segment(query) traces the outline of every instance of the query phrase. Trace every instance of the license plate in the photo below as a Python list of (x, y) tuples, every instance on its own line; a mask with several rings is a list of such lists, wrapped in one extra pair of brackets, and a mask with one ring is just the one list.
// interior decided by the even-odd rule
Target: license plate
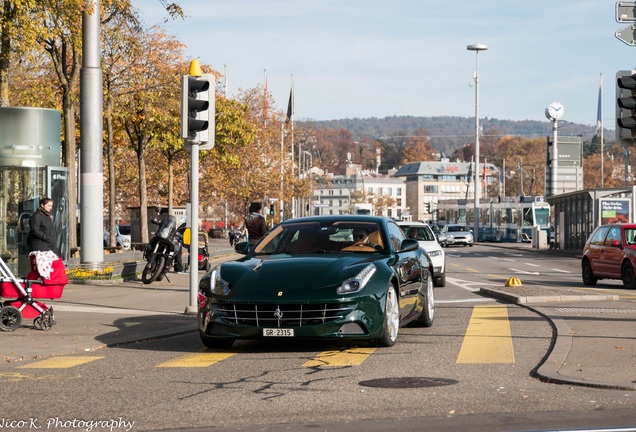
[(294, 329), (278, 328), (264, 328), (263, 331), (263, 336), (266, 337), (293, 337), (294, 335)]

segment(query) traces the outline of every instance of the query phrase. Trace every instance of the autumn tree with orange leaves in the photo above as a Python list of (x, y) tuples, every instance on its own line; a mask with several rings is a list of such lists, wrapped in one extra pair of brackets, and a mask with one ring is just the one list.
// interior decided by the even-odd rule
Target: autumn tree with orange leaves
[(433, 149), (432, 145), (428, 139), (426, 130), (419, 129), (414, 131), (413, 137), (409, 138), (402, 154), (402, 164), (416, 162), (438, 160), (438, 153)]

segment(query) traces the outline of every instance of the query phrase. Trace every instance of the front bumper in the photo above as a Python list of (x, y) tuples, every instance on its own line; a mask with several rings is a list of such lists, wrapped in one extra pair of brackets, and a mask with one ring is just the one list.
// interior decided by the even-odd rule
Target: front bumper
[[(380, 301), (368, 298), (360, 301), (351, 303), (307, 304), (272, 304), (268, 305), (242, 304), (227, 304), (221, 305), (208, 302), (203, 307), (199, 306), (198, 319), (199, 329), (208, 337), (223, 339), (271, 339), (275, 337), (264, 336), (263, 330), (268, 328), (293, 329), (295, 338), (310, 339), (318, 338), (329, 339), (377, 339), (382, 335), (383, 323), (383, 312)], [(320, 309), (327, 309), (326, 313), (321, 313)]]
[(433, 271), (436, 276), (443, 274), (445, 271), (445, 257), (443, 256), (434, 256), (436, 257), (431, 257), (431, 261), (433, 265)]
[(448, 245), (469, 245), (473, 244), (473, 238), (454, 238), (448, 237), (446, 241), (447, 246)]

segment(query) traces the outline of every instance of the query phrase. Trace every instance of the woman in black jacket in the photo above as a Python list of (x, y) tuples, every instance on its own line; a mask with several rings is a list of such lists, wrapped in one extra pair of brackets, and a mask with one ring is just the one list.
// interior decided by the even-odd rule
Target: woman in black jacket
[(30, 247), (30, 251), (52, 251), (59, 256), (58, 248), (55, 243), (57, 236), (51, 212), (53, 207), (53, 200), (49, 197), (40, 199), (39, 208), (32, 216), (30, 220), (30, 228), (27, 243)]

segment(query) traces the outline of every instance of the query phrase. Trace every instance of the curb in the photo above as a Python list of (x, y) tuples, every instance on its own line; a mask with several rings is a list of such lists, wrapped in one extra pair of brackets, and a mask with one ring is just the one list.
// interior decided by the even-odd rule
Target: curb
[(561, 384), (570, 384), (604, 389), (636, 391), (636, 384), (612, 384), (601, 382), (567, 377), (559, 374), (558, 371), (561, 366), (565, 364), (572, 347), (573, 333), (569, 325), (562, 319), (549, 316), (547, 311), (540, 307), (525, 306), (549, 320), (557, 337), (554, 337), (554, 344), (543, 362), (536, 370), (537, 377), (546, 382)]
[(584, 301), (617, 301), (620, 299), (618, 295), (603, 295), (591, 294), (569, 295), (550, 295), (528, 296), (522, 296), (499, 290), (488, 288), (480, 288), (479, 293), (491, 297), (503, 300), (516, 304), (540, 303)]
[(559, 369), (566, 363), (572, 348), (573, 338), (573, 331), (565, 320), (551, 316), (548, 310), (544, 307), (528, 305), (528, 303), (537, 303), (595, 301), (616, 301), (620, 299), (618, 295), (598, 295), (594, 294), (580, 295), (554, 295), (532, 296), (521, 296), (499, 290), (481, 287), (479, 293), (488, 296), (523, 306), (539, 314), (549, 321), (553, 330), (552, 345), (549, 351), (536, 369), (535, 375), (543, 381), (551, 383), (576, 385), (603, 389), (636, 391), (636, 384), (632, 383), (626, 384), (616, 384), (569, 377), (559, 374)]

